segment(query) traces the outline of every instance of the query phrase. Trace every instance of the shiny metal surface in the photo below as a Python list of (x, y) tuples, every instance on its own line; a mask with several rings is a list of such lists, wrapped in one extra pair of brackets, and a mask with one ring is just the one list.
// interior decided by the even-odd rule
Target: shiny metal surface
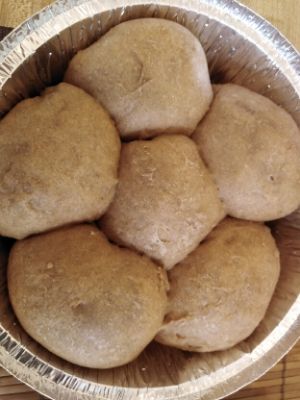
[[(182, 24), (192, 31), (200, 40), (207, 54), (211, 74), (213, 82), (233, 82), (241, 84), (269, 97), (289, 111), (300, 126), (300, 56), (290, 44), (269, 24), (246, 8), (231, 0), (153, 0), (148, 3), (141, 0), (59, 0), (12, 32), (0, 45), (0, 111), (3, 115), (17, 102), (24, 98), (38, 93), (46, 86), (60, 81), (69, 60), (78, 50), (87, 46), (99, 37), (111, 27), (125, 20), (141, 17), (157, 17), (170, 19)], [(265, 319), (251, 337), (231, 350), (210, 354), (188, 354), (153, 344), (134, 362), (125, 367), (102, 371), (89, 370), (74, 366), (52, 355), (28, 337), (16, 321), (9, 304), (5, 281), (5, 268), (0, 268), (0, 363), (11, 373), (38, 391), (54, 399), (72, 400), (109, 399), (182, 400), (197, 399), (210, 400), (224, 397), (260, 376), (275, 364), (291, 347), (300, 336), (300, 212), (272, 225), (281, 253), (282, 271), (278, 287)]]

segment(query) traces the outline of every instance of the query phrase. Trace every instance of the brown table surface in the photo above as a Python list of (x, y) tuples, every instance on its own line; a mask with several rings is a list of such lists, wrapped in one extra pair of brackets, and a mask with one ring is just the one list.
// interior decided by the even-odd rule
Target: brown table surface
[[(260, 379), (234, 395), (227, 399), (260, 400), (300, 400), (300, 341), (292, 351), (268, 373)], [(278, 27), (295, 46), (300, 50), (300, 0), (242, 0), (241, 2), (247, 5), (262, 15)], [(15, 27), (25, 19), (31, 15), (52, 2), (51, 0), (0, 0), (0, 25), (3, 26)], [(43, 398), (31, 390), (31, 389), (20, 383), (6, 372), (0, 368), (0, 400), (39, 400)]]

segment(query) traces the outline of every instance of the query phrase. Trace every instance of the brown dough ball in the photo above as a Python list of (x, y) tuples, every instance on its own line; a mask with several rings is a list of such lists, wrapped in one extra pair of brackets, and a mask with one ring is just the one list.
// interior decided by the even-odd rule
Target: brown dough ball
[(300, 203), (300, 132), (295, 122), (289, 114), (270, 100), (245, 88), (231, 84), (227, 84), (218, 87), (215, 99), (209, 112), (197, 129), (193, 137), (197, 144), (201, 155), (213, 175), (218, 186), (228, 214), (235, 217), (257, 221), (265, 221), (280, 218), (296, 210)]
[(249, 336), (255, 329), (263, 318), (269, 304), (279, 277), (280, 267), (279, 254), (274, 240), (268, 228), (263, 224), (227, 218), (217, 226), (200, 246), (183, 261), (172, 269), (169, 274), (170, 286), (169, 310), (163, 327), (158, 334), (156, 339), (161, 343), (185, 350), (203, 352), (222, 350), (232, 347)]
[(167, 302), (166, 289), (167, 280), (164, 271), (146, 258), (126, 249), (122, 249), (109, 243), (103, 234), (95, 227), (87, 225), (74, 226), (26, 239), (15, 244), (10, 255), (8, 271), (8, 285), (11, 302), (15, 312), (23, 328), (38, 342), (53, 353), (75, 364), (92, 368), (108, 368), (126, 364), (135, 358), (153, 338), (162, 324)]
[(77, 54), (70, 63), (65, 76), (65, 80), (82, 88), (95, 97), (109, 111), (116, 121), (123, 138), (149, 138), (160, 134), (164, 132), (190, 135), (206, 112), (212, 99), (212, 91), (205, 54), (200, 43), (193, 34), (181, 25), (167, 20), (151, 18), (144, 18), (122, 23), (114, 27), (94, 44)]
[(18, 239), (59, 226), (73, 222), (98, 219), (106, 209), (114, 196), (117, 180), (117, 172), (120, 149), (120, 140), (116, 129), (108, 115), (94, 99), (79, 88), (64, 83), (55, 87), (47, 89), (41, 97), (25, 100), (18, 104), (0, 123), (0, 234)]
[(142, 252), (163, 264), (167, 270), (172, 267), (190, 253), (224, 216), (224, 210), (218, 195), (217, 189), (210, 175), (199, 156), (196, 146), (192, 140), (182, 135), (164, 135), (149, 141), (136, 141), (122, 145), (119, 173), (119, 185), (113, 202), (101, 221), (101, 225), (108, 237), (119, 244), (131, 247)]

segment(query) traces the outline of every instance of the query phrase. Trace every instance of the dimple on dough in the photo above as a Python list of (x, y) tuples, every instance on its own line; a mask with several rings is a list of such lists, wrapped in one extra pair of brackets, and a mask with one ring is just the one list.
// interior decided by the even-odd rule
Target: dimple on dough
[(267, 98), (242, 87), (233, 84), (217, 85), (216, 95), (209, 112), (198, 127), (193, 137), (198, 146), (201, 156), (214, 176), (227, 212), (234, 217), (256, 221), (264, 221), (277, 219), (285, 216), (296, 210), (300, 204), (300, 134), (299, 129), (290, 115), (283, 109)]
[(162, 323), (167, 303), (167, 281), (165, 272), (145, 256), (141, 256), (130, 250), (120, 248), (109, 243), (105, 237), (96, 227), (88, 225), (79, 225), (39, 235), (17, 242), (14, 246), (9, 257), (8, 276), (8, 286), (11, 303), (16, 314), (25, 331), (48, 350), (66, 360), (78, 365), (91, 368), (110, 368), (125, 364), (134, 359), (154, 337)]
[(120, 149), (120, 141), (118, 133), (108, 114), (93, 98), (77, 87), (64, 83), (45, 91), (42, 96), (20, 102), (0, 123), (0, 234), (18, 239), (70, 223), (97, 219), (104, 213), (113, 198), (117, 182), (117, 173)]
[(82, 88), (95, 97), (110, 113), (116, 121), (123, 139), (142, 138), (148, 138), (164, 133), (178, 133), (191, 135), (199, 122), (206, 112), (212, 100), (212, 91), (205, 54), (200, 43), (192, 33), (181, 25), (171, 21), (153, 18), (145, 18), (124, 22), (114, 27), (95, 43), (86, 49), (79, 52), (71, 61), (65, 75), (65, 80)]
[(225, 215), (223, 206), (218, 196), (218, 192), (213, 180), (199, 156), (195, 143), (189, 138), (183, 135), (163, 135), (148, 141), (135, 141), (122, 145), (119, 172), (119, 185), (113, 201), (107, 212), (100, 221), (100, 225), (110, 239), (124, 246), (128, 246), (146, 254), (164, 265), (166, 269), (170, 269), (196, 247), (199, 243)]
[(260, 223), (226, 218), (213, 230), (203, 243), (184, 260), (173, 268), (169, 273), (170, 287), (168, 312), (163, 326), (155, 339), (163, 344), (190, 351), (205, 352), (224, 350), (233, 346), (245, 339), (254, 331), (264, 317), (279, 277), (280, 269), (279, 253), (269, 228)]

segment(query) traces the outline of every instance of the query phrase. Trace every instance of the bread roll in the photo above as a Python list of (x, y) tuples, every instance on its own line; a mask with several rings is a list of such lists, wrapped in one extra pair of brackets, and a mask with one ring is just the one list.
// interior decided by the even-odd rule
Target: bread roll
[(120, 140), (115, 127), (108, 115), (98, 103), (81, 89), (63, 83), (57, 86), (47, 89), (42, 96), (20, 102), (0, 123), (0, 234), (18, 239), (62, 225), (80, 221), (97, 219), (106, 209), (114, 196), (117, 179), (117, 172), (120, 148)]
[(149, 141), (135, 141), (122, 145), (119, 173), (119, 183), (115, 198), (100, 223), (102, 228), (111, 240), (122, 245), (136, 249), (158, 261), (169, 269), (182, 259), (197, 246), (200, 242), (224, 216), (223, 207), (219, 199), (216, 187), (210, 175), (199, 156), (196, 146), (192, 140), (182, 135), (164, 135)]
[(145, 18), (125, 22), (117, 25), (90, 47), (78, 53), (70, 63), (64, 79), (68, 82), (79, 86), (95, 97), (110, 113), (116, 121), (121, 134), (124, 139), (153, 137), (164, 132), (190, 135), (206, 112), (212, 99), (212, 91), (205, 54), (199, 41), (185, 28), (177, 23), (161, 19), (151, 18)]
[(300, 132), (292, 117), (283, 109), (275, 104), (270, 100), (245, 88), (231, 84), (226, 84), (218, 87), (215, 99), (209, 112), (197, 129), (193, 137), (197, 144), (201, 155), (213, 175), (218, 186), (228, 214), (235, 217), (257, 221), (266, 221), (283, 217), (297, 209), (300, 203)]
[(91, 368), (108, 368), (126, 364), (135, 358), (154, 337), (162, 323), (166, 307), (166, 279), (164, 271), (146, 258), (126, 249), (122, 249), (109, 243), (105, 237), (96, 227), (88, 225), (79, 225), (74, 227), (66, 228), (26, 239), (15, 244), (10, 255), (8, 270), (8, 285), (11, 302), (19, 321), (28, 334), (51, 352), (72, 363)]
[(280, 267), (279, 254), (273, 238), (268, 228), (260, 223), (251, 222), (227, 218), (220, 223), (200, 246), (183, 261), (172, 269), (169, 274), (170, 284), (170, 295), (168, 313), (163, 326), (156, 338), (160, 343), (191, 351), (204, 352), (224, 350), (233, 346), (245, 339), (253, 332), (263, 318), (269, 304), (279, 277)]

